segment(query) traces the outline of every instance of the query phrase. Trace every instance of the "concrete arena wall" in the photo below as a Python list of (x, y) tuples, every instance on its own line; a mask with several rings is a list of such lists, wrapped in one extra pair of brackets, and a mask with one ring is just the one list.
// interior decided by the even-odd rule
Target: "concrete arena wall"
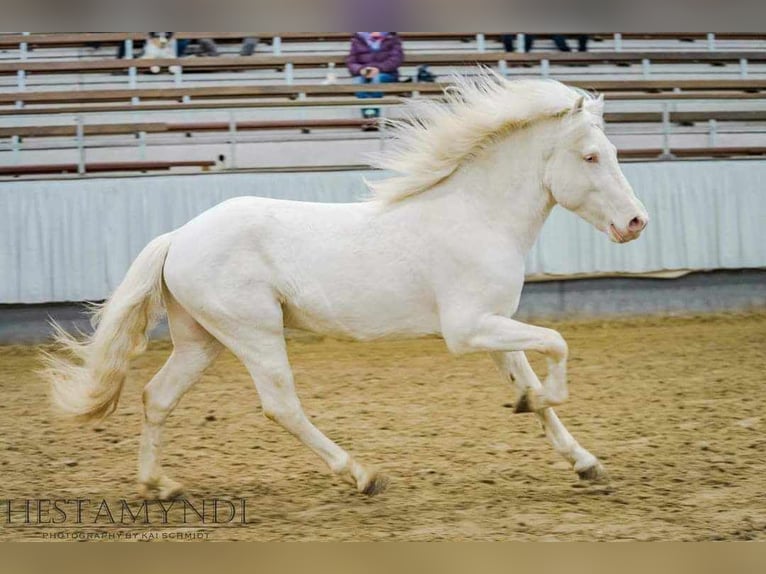
[[(310, 201), (343, 202), (359, 200), (365, 193), (362, 177), (385, 177), (382, 172), (319, 172), (315, 173), (222, 173), (114, 178), (0, 181), (0, 304), (39, 303), (104, 299), (117, 286), (133, 258), (152, 238), (181, 225), (204, 210), (228, 198), (242, 194)], [(766, 220), (766, 161), (741, 160), (737, 161), (690, 161), (631, 163), (624, 166), (625, 173), (651, 214), (652, 222), (641, 240), (624, 246), (616, 245), (572, 214), (555, 208), (528, 260), (527, 275), (564, 277), (599, 274), (649, 274), (668, 271), (757, 268), (766, 268), (766, 246), (760, 230)]]
[[(737, 270), (693, 273), (673, 280), (646, 278), (605, 278), (551, 281), (527, 283), (523, 290), (520, 307), (514, 318), (525, 321), (568, 318), (597, 317), (608, 319), (618, 317), (657, 314), (693, 314), (717, 312), (746, 312), (766, 308), (766, 270)], [(0, 305), (0, 344), (31, 344), (49, 341), (51, 334), (49, 319), (53, 318), (69, 331), (89, 333), (92, 329), (85, 306), (81, 303), (54, 303), (33, 305)], [(169, 333), (164, 320), (153, 332), (154, 337), (167, 338)]]

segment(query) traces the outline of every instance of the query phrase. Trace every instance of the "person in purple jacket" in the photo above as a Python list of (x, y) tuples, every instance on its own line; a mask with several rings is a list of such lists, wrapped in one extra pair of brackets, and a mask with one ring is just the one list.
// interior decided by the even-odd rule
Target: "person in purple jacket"
[[(397, 82), (399, 78), (398, 68), (402, 63), (404, 57), (401, 40), (395, 32), (358, 32), (352, 37), (350, 51), (346, 61), (349, 70), (356, 84), (375, 84), (393, 82)], [(380, 112), (379, 108), (363, 108), (362, 113), (363, 117), (371, 119), (379, 116)], [(379, 92), (359, 92), (356, 97), (363, 98), (376, 98), (384, 96)]]

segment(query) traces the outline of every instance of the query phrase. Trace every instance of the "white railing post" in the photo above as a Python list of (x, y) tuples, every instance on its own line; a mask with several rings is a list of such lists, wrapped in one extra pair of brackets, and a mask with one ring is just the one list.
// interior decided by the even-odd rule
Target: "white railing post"
[(484, 52), (486, 51), (486, 47), (485, 36), (483, 33), (477, 33), (476, 35), (477, 51), (480, 52)]
[(741, 58), (739, 62), (740, 66), (740, 76), (744, 79), (748, 77), (748, 62), (747, 58)]
[(146, 132), (141, 130), (138, 134), (139, 154), (139, 161), (146, 161)]
[(525, 34), (521, 33), (518, 33), (516, 37), (516, 52), (521, 53), (525, 52), (524, 48), (525, 40)]
[(76, 139), (78, 154), (78, 174), (83, 175), (86, 171), (84, 136), (84, 124), (82, 115), (77, 115), (76, 120)]
[[(26, 71), (22, 69), (17, 71), (17, 79), (18, 91), (24, 91), (26, 87)], [(28, 56), (28, 43), (24, 41), (19, 43), (19, 56), (22, 61), (26, 60)], [(23, 100), (17, 100), (15, 103), (15, 107), (21, 109), (24, 105)], [(22, 32), (22, 36), (28, 36), (30, 32)]]
[(708, 123), (709, 132), (708, 133), (708, 143), (709, 147), (713, 148), (717, 147), (717, 121), (714, 119), (710, 119)]
[[(124, 59), (131, 60), (134, 58), (134, 46), (132, 38), (127, 38), (124, 42)], [(137, 69), (134, 65), (128, 68), (128, 79), (129, 89), (137, 89)], [(137, 105), (140, 101), (138, 97), (131, 97), (131, 105)]]
[(671, 131), (670, 114), (668, 103), (664, 101), (662, 112), (662, 156), (666, 158), (671, 156), (670, 149), (671, 151), (670, 142)]
[[(18, 92), (22, 92), (26, 90), (26, 72), (23, 70), (17, 70), (17, 88)], [(16, 108), (22, 108), (24, 104), (23, 100), (18, 100), (14, 103)]]
[(281, 48), (282, 44), (281, 37), (279, 36), (274, 36), (272, 40), (272, 50), (274, 55), (281, 55), (282, 51)]
[(545, 58), (541, 60), (541, 76), (544, 78), (548, 78), (550, 75), (550, 61), (546, 58)]
[(716, 47), (716, 43), (715, 34), (713, 33), (708, 33), (707, 36), (707, 42), (708, 50), (711, 51), (715, 51)]
[(284, 72), (285, 76), (285, 83), (288, 85), (292, 85), (294, 81), (294, 67), (292, 62), (287, 62), (285, 66)]
[(498, 61), (498, 71), (503, 77), (507, 77), (508, 75), (508, 70), (507, 61), (504, 59)]
[(622, 39), (622, 34), (620, 33), (615, 33), (614, 36), (614, 44), (615, 52), (621, 52), (623, 48)]
[(12, 156), (12, 160), (14, 165), (19, 165), (20, 163), (21, 141), (19, 135), (13, 135), (11, 138)]
[[(133, 90), (137, 89), (138, 85), (137, 78), (137, 69), (135, 66), (131, 66), (128, 71), (129, 79), (129, 89)], [(136, 105), (140, 102), (140, 98), (134, 95), (131, 99), (131, 104)]]
[(642, 71), (643, 77), (648, 80), (651, 74), (651, 64), (650, 60), (645, 58), (646, 59), (642, 59)]
[[(25, 40), (19, 43), (19, 60), (26, 60), (28, 55), (28, 44)], [(27, 36), (31, 33), (27, 32), (22, 32), (22, 36)]]
[(229, 136), (230, 152), (229, 169), (236, 169), (237, 165), (236, 153), (237, 143), (237, 128), (235, 116), (233, 111), (229, 113)]

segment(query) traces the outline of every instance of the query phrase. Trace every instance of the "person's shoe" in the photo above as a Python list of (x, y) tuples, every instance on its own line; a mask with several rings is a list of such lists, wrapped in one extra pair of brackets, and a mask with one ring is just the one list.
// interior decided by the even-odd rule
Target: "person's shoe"
[(210, 39), (200, 39), (198, 43), (200, 47), (200, 55), (210, 57), (218, 57), (219, 53), (216, 45), (214, 40)]
[(240, 54), (242, 56), (249, 56), (253, 55), (256, 49), (258, 43), (258, 39), (253, 37), (249, 37), (244, 39), (241, 49)]
[(380, 116), (380, 108), (362, 108), (362, 116), (365, 121), (362, 127), (362, 131), (378, 131), (378, 126), (377, 121)]

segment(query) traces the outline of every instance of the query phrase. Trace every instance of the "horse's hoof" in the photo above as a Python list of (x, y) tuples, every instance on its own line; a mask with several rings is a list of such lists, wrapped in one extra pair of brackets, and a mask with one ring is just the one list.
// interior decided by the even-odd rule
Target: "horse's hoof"
[(382, 493), (387, 487), (389, 482), (388, 478), (381, 474), (376, 474), (361, 491), (364, 495), (373, 496)]
[(161, 484), (158, 490), (158, 499), (165, 501), (175, 499), (183, 493), (183, 485), (170, 479), (168, 479)]
[(514, 408), (514, 414), (528, 413), (533, 412), (527, 392), (526, 392), (520, 396)]
[(183, 486), (179, 483), (167, 477), (156, 482), (146, 483), (141, 484), (140, 493), (141, 497), (145, 499), (156, 499), (166, 501), (175, 499), (183, 493)]
[(577, 471), (578, 477), (582, 480), (597, 483), (605, 483), (609, 481), (608, 475), (605, 469), (599, 462), (583, 470)]

